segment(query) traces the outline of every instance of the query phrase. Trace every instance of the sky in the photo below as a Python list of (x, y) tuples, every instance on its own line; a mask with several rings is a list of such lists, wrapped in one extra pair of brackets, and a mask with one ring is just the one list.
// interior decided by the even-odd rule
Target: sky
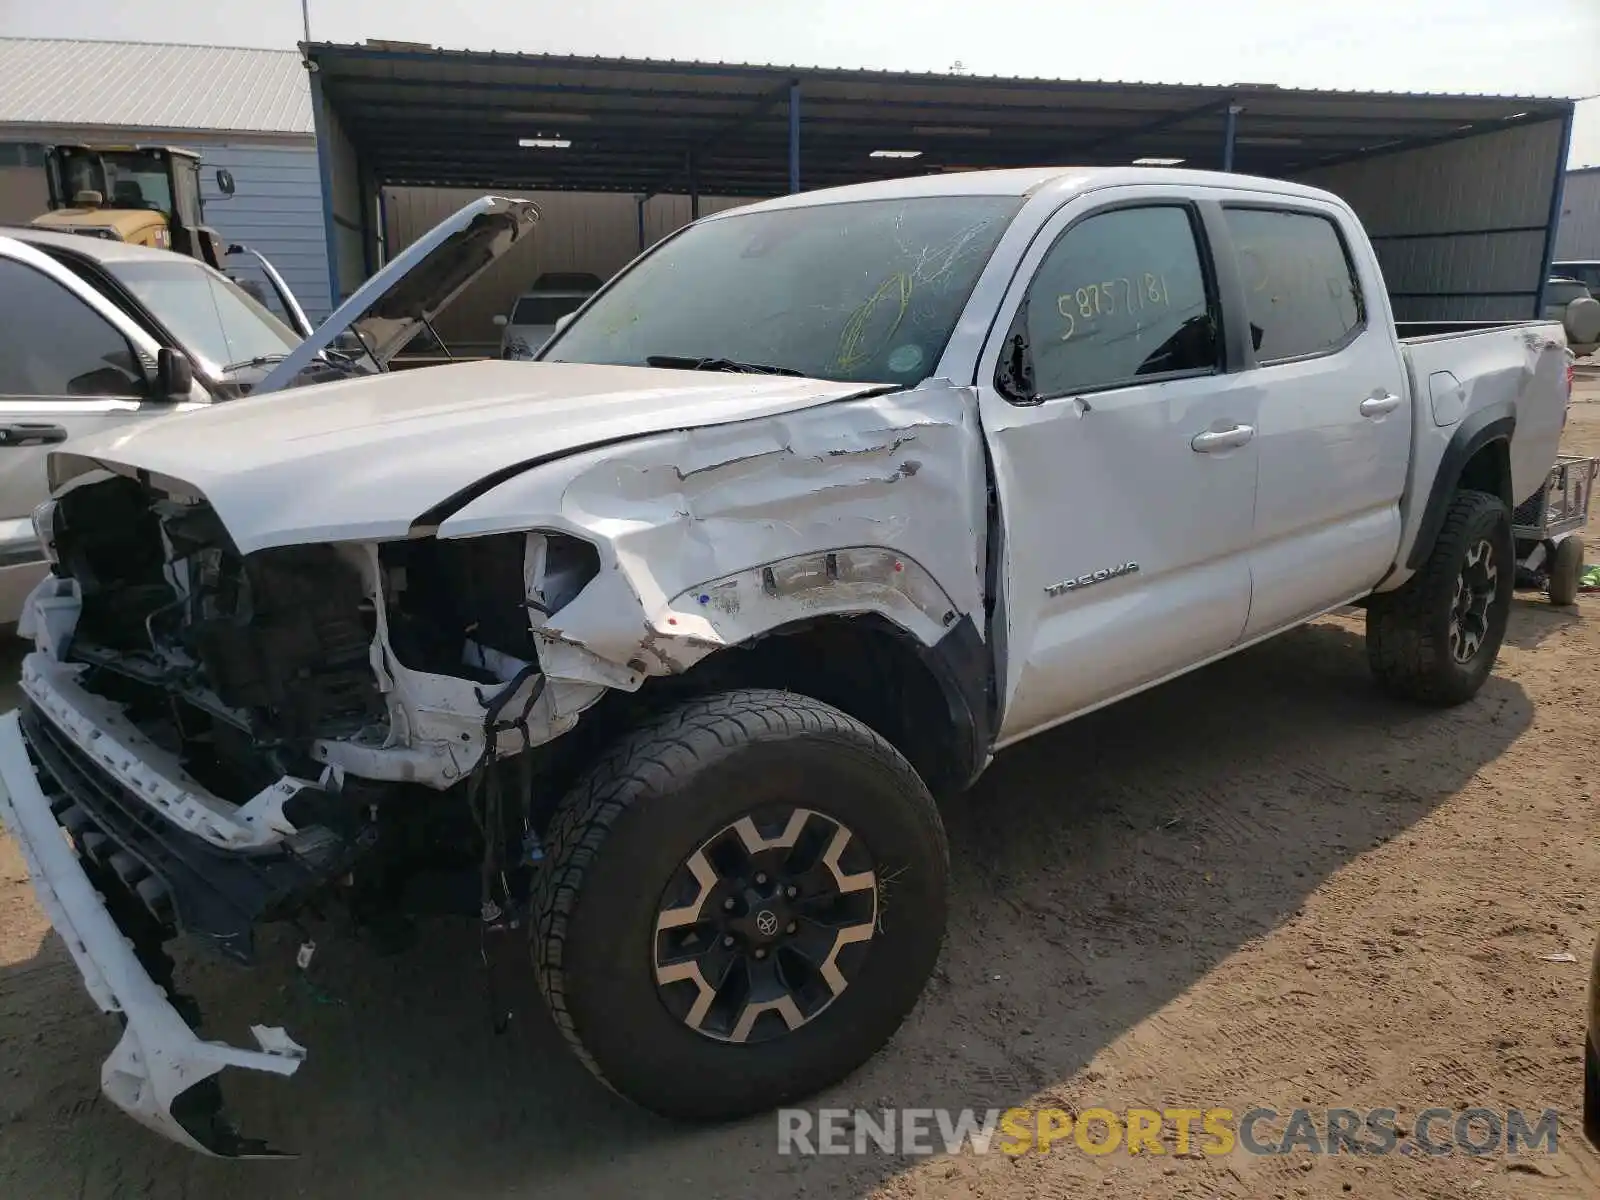
[[(920, 70), (962, 69), (978, 74), (1179, 83), (1275, 83), (1285, 86), (1597, 97), (1579, 105), (1570, 164), (1600, 166), (1600, 0), (1236, 0), (843, 0), (524, 0), (518, 3), (439, 0), (308, 0), (312, 38), (321, 41), (404, 40), (451, 48)], [(302, 38), (301, 0), (0, 0), (0, 36), (81, 37), (289, 48)]]

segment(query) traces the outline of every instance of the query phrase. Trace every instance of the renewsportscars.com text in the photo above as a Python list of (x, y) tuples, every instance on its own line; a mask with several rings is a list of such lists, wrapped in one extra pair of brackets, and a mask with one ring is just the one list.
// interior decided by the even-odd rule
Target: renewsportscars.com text
[(1240, 1151), (1252, 1155), (1331, 1154), (1434, 1156), (1456, 1154), (1491, 1156), (1557, 1152), (1559, 1117), (1554, 1109), (1428, 1108), (1408, 1117), (1391, 1108), (1274, 1109), (1261, 1106), (1242, 1110), (1219, 1108), (1088, 1108), (1076, 1114), (1060, 1108), (956, 1109), (947, 1108), (778, 1110), (778, 1153), (816, 1155), (1004, 1153), (1011, 1156), (1033, 1153), (1224, 1155)]

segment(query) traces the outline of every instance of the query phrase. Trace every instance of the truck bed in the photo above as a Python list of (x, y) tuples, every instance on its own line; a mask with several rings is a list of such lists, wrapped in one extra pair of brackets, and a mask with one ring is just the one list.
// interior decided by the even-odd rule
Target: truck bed
[[(1556, 458), (1568, 400), (1567, 368), (1570, 360), (1560, 322), (1528, 320), (1511, 322), (1410, 322), (1397, 325), (1412, 394), (1413, 449), (1407, 491), (1412, 503), (1405, 514), (1399, 562), (1404, 564), (1418, 535), (1431, 483), (1454, 438), (1474, 431), (1487, 423), (1509, 419), (1515, 424), (1510, 453), (1513, 507), (1540, 488)], [(1404, 579), (1403, 574), (1391, 577), (1388, 587)]]
[(1516, 320), (1462, 321), (1420, 321), (1396, 322), (1397, 335), (1402, 342), (1411, 343), (1482, 333), (1496, 330), (1527, 326), (1558, 324), (1547, 320), (1531, 319)]

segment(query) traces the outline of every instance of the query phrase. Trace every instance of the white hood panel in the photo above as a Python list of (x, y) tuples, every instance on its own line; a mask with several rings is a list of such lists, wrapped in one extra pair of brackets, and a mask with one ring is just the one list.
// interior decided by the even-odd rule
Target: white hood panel
[(492, 476), (507, 477), (521, 466), (602, 443), (655, 433), (768, 417), (881, 390), (881, 386), (780, 377), (590, 365), (487, 360), (343, 381), (235, 401), (174, 420), (139, 423), (109, 434), (74, 440), (72, 451), (51, 455), (52, 488), (102, 464), (139, 469), (190, 485), (209, 499), (243, 553), (281, 545), (404, 537), (418, 516)]

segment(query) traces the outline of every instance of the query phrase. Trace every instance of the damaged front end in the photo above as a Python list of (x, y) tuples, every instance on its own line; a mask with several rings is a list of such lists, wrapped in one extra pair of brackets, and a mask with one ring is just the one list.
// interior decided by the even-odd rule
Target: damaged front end
[[(301, 925), (338, 905), (377, 930), (391, 932), (422, 875), (451, 880), (443, 907), (505, 921), (520, 901), (537, 847), (528, 778), (502, 787), (506, 771), (531, 772), (530, 750), (563, 730), (606, 689), (592, 684), (546, 689), (529, 620), (566, 604), (599, 570), (594, 547), (566, 535), (508, 534), (451, 542), (427, 538), (383, 544), (283, 546), (241, 556), (209, 502), (178, 484), (102, 472), (77, 481), (35, 515), (55, 569), (29, 600), (20, 632), (37, 646), (23, 661), (21, 710), (0, 734), (1, 814), (22, 843), (38, 890), (102, 1008), (123, 1013), (129, 1029), (103, 1076), (106, 1095), (142, 1122), (200, 1151), (228, 1157), (271, 1154), (264, 1144), (239, 1137), (222, 1114), (215, 1074), (227, 1065), (291, 1074), (304, 1054), (283, 1031), (256, 1026), (259, 1052), (200, 1041), (198, 1007), (175, 988), (165, 944), (181, 932), (238, 964), (256, 960), (255, 929), (272, 920)], [(462, 804), (421, 803), (446, 791)], [(66, 830), (77, 855), (67, 852), (53, 826)]]
[[(262, 923), (288, 923), (310, 956), (310, 922), (342, 911), (382, 949), (404, 943), (415, 914), (475, 914), (485, 935), (518, 927), (554, 807), (621, 729), (677, 696), (758, 674), (781, 685), (790, 660), (778, 642), (867, 616), (927, 652), (975, 633), (983, 605), (987, 509), (981, 439), (971, 390), (933, 382), (911, 392), (765, 380), (734, 386), (690, 373), (629, 375), (627, 388), (558, 366), (555, 386), (601, 396), (519, 449), (485, 452), (483, 431), (458, 418), (447, 429), (464, 443), (450, 459), (375, 453), (338, 425), (339, 450), (314, 470), (259, 437), (250, 401), (234, 410), (244, 424), (220, 470), (178, 424), (136, 460), (61, 455), (54, 499), (34, 514), (53, 571), (28, 600), (19, 631), (36, 644), (22, 666), (23, 712), (0, 722), (0, 814), (23, 843), (37, 892), (102, 1008), (127, 1017), (128, 1035), (104, 1073), (106, 1095), (142, 1122), (187, 1145), (220, 1156), (263, 1153), (222, 1118), (216, 1075), (225, 1065), (289, 1075), (304, 1055), (283, 1030), (258, 1026), (256, 1052), (200, 1040), (198, 1010), (175, 987), (165, 945), (181, 933), (238, 962), (253, 962)], [(982, 766), (983, 671), (973, 670), (929, 712), (952, 711), (952, 753), (930, 751), (930, 776), (967, 780)], [(608, 410), (632, 402), (647, 381), (655, 433), (613, 434)], [(695, 426), (688, 397), (731, 405), (740, 418)], [(496, 428), (502, 440), (534, 423), (521, 419)], [(398, 436), (398, 418), (360, 436)], [(332, 420), (320, 405), (300, 420)]]

